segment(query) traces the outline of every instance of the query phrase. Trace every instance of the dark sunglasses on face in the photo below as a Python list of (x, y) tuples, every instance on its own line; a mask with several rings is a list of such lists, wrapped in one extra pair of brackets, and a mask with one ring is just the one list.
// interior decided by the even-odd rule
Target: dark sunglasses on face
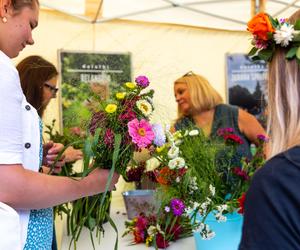
[(46, 87), (51, 91), (53, 96), (55, 96), (59, 89), (46, 82), (44, 84), (45, 88)]

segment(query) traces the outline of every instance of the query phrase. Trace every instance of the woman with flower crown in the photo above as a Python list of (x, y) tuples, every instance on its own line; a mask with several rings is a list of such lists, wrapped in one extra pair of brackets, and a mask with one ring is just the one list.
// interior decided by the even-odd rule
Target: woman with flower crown
[[(248, 30), (254, 35), (253, 48), (251, 52), (256, 57), (263, 60), (263, 56), (269, 61), (268, 86), (268, 96), (269, 100), (268, 115), (271, 143), (271, 154), (266, 164), (255, 173), (249, 190), (246, 195), (245, 203), (243, 232), (239, 250), (293, 250), (300, 249), (300, 195), (299, 191), (300, 175), (300, 72), (299, 36), (300, 11), (296, 11), (288, 20), (283, 19), (277, 20), (264, 13), (257, 14), (248, 24)], [(264, 43), (264, 47), (257, 46)]]
[[(39, 225), (30, 229), (28, 225), (36, 219), (30, 217), (31, 209), (39, 209), (49, 207), (86, 196), (93, 195), (104, 191), (110, 170), (97, 169), (88, 176), (80, 180), (75, 180), (65, 177), (54, 176), (38, 173), (40, 161), (44, 160), (49, 163), (49, 159), (54, 160), (59, 153), (57, 148), (48, 147), (43, 158), (43, 151), (39, 119), (36, 109), (28, 103), (22, 92), (20, 81), (17, 71), (10, 59), (15, 57), (28, 45), (33, 45), (32, 30), (38, 25), (39, 5), (39, 0), (0, 0), (0, 7), (0, 133), (0, 233), (1, 237), (0, 244), (0, 249), (18, 250), (23, 249), (25, 244), (28, 239), (33, 241), (31, 249), (51, 249), (53, 223), (45, 223), (46, 231), (39, 232)], [(111, 190), (117, 181), (119, 175), (114, 175), (110, 187)]]
[(176, 130), (186, 129), (195, 126), (201, 129), (206, 136), (210, 136), (212, 138), (217, 138), (219, 129), (232, 128), (234, 133), (239, 136), (242, 140), (237, 150), (237, 156), (235, 160), (238, 163), (242, 157), (252, 158), (250, 147), (251, 143), (258, 143), (257, 135), (266, 133), (255, 117), (243, 110), (231, 105), (224, 104), (221, 96), (220, 95), (203, 76), (198, 75), (192, 72), (188, 72), (188, 73), (176, 80), (174, 84), (174, 90), (176, 101), (178, 104), (178, 117), (175, 126)]

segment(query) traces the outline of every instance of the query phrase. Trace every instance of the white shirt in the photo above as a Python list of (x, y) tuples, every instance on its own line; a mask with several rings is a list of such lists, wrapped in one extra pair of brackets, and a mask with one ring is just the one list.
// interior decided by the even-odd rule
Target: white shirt
[[(22, 164), (25, 169), (29, 169), (37, 172), (39, 168), (39, 156), (40, 136), (38, 115), (36, 111), (26, 100), (21, 87), (18, 73), (11, 60), (0, 50), (0, 164)], [(0, 201), (0, 233), (1, 237), (0, 244), (0, 250), (8, 250), (23, 249), (26, 240), (28, 223), (30, 210), (16, 211)]]

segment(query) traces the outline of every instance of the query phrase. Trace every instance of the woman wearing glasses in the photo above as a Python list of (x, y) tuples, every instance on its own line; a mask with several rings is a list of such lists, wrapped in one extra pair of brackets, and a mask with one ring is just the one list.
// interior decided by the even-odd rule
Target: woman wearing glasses
[[(55, 66), (50, 62), (39, 56), (28, 56), (20, 62), (16, 67), (19, 73), (21, 84), (22, 89), (25, 96), (27, 100), (37, 111), (40, 117), (42, 118), (45, 110), (51, 99), (56, 97), (58, 91), (57, 84), (58, 72)], [(73, 147), (69, 147), (64, 153), (66, 162), (72, 162), (77, 160), (82, 159), (82, 154), (81, 150), (74, 149)]]
[(210, 84), (205, 78), (192, 72), (189, 72), (176, 80), (174, 84), (174, 92), (176, 100), (178, 104), (178, 117), (175, 126), (176, 130), (184, 129), (189, 127), (196, 126), (200, 128), (206, 136), (216, 137), (218, 129), (223, 128), (233, 128), (236, 134), (240, 136), (244, 143), (238, 147), (238, 158), (243, 157), (251, 158), (250, 143), (257, 143), (257, 135), (260, 134), (266, 135), (263, 128), (256, 119), (255, 117), (239, 108), (234, 106), (224, 104), (221, 96)]

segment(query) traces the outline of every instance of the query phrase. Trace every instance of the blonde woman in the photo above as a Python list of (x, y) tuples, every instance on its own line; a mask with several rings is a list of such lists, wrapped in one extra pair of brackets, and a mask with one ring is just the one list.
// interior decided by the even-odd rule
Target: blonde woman
[[(268, 110), (269, 118), (268, 116), (271, 139), (271, 157), (264, 166), (256, 172), (249, 190), (246, 195), (244, 223), (242, 237), (239, 250), (272, 250), (276, 249), (293, 250), (300, 249), (300, 195), (299, 191), (300, 175), (300, 70), (299, 60), (295, 56), (286, 60), (287, 52), (294, 46), (298, 47), (298, 40), (281, 40), (289, 43), (288, 46), (283, 46), (275, 41), (275, 28), (273, 28), (266, 42), (275, 48), (269, 65), (268, 91), (269, 103)], [(269, 16), (264, 13), (260, 13), (260, 15), (251, 20), (248, 25), (255, 22), (260, 25), (271, 24)], [(284, 26), (293, 32), (293, 27), (289, 24), (294, 24), (296, 20), (300, 21), (300, 11), (297, 11)]]
[(240, 136), (244, 143), (238, 147), (238, 158), (243, 157), (251, 158), (250, 143), (257, 143), (257, 135), (261, 134), (265, 135), (265, 131), (254, 116), (239, 108), (234, 106), (224, 104), (221, 96), (204, 77), (189, 71), (188, 73), (176, 80), (174, 84), (174, 92), (176, 100), (178, 104), (178, 118), (175, 124), (175, 129), (178, 130), (187, 128), (192, 126), (196, 126), (202, 130), (204, 134), (213, 138), (217, 136), (218, 129), (223, 128), (233, 128), (235, 133)]

